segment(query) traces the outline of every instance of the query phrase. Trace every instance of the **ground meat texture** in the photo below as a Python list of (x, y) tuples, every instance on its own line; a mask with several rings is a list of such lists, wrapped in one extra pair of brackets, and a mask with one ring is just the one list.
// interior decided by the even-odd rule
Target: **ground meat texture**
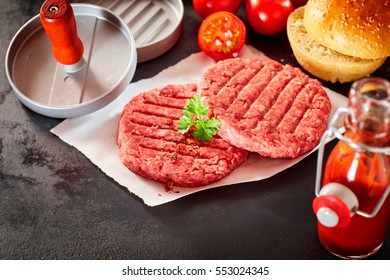
[(233, 146), (218, 136), (214, 136), (211, 142), (203, 142), (195, 140), (191, 133), (182, 134), (178, 132), (177, 128), (179, 120), (182, 115), (182, 111), (187, 101), (197, 93), (197, 85), (192, 83), (181, 85), (169, 85), (159, 89), (158, 88), (140, 94), (133, 98), (124, 108), (119, 122), (118, 135), (117, 141), (122, 162), (131, 170), (139, 175), (170, 185), (185, 187), (197, 187), (207, 185), (217, 181), (229, 174), (232, 170), (245, 161), (248, 155), (247, 151)]
[(309, 77), (300, 70), (289, 65), (284, 66), (274, 60), (254, 58), (250, 59), (235, 58), (221, 61), (207, 69), (201, 78), (198, 90), (213, 113), (222, 123), (218, 133), (224, 139), (235, 146), (273, 158), (295, 158), (315, 148), (318, 144), (322, 135), (326, 129), (331, 108), (330, 100), (319, 81)]

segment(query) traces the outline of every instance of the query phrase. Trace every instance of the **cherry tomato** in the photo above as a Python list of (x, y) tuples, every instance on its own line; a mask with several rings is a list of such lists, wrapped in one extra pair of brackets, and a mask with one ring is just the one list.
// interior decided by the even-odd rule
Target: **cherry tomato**
[(246, 37), (246, 31), (244, 23), (236, 16), (230, 12), (222, 11), (221, 12), (217, 12), (210, 15), (205, 19), (203, 21), (199, 29), (198, 36), (198, 43), (201, 50), (216, 61), (222, 60), (224, 59), (237, 57), (245, 43)]
[(193, 0), (193, 5), (195, 10), (199, 16), (203, 19), (205, 18), (209, 15), (215, 12), (223, 11), (227, 11), (232, 13), (235, 14), (241, 5), (242, 4), (242, 0)]
[(286, 29), (287, 21), (289, 15), (294, 9), (293, 5), (291, 0), (247, 0), (245, 8), (246, 16), (248, 22), (251, 27), (258, 33), (265, 35), (274, 35), (279, 33)]

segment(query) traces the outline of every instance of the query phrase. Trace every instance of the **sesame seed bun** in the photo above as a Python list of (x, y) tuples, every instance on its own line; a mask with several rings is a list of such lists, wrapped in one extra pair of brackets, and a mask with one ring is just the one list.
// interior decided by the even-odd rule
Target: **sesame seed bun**
[(305, 7), (299, 7), (290, 14), (287, 24), (287, 33), (289, 41), (295, 57), (300, 65), (307, 71), (313, 75), (323, 80), (333, 82), (349, 82), (357, 80), (371, 74), (385, 62), (386, 58), (370, 59), (365, 59), (343, 54), (329, 48), (320, 44), (316, 41), (307, 33), (303, 22)]
[(390, 56), (390, 0), (309, 0), (306, 5), (304, 15), (304, 25), (307, 32), (312, 38), (320, 44), (338, 52), (347, 55), (368, 59), (376, 59)]

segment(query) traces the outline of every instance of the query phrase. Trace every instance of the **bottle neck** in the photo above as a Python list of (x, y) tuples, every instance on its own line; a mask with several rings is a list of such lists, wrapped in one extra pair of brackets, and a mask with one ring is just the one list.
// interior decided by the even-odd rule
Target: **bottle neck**
[(350, 113), (346, 119), (345, 124), (348, 136), (354, 138), (353, 140), (360, 142), (367, 145), (380, 146), (390, 146), (390, 84), (388, 81), (378, 78), (366, 78), (353, 83), (349, 96), (349, 107)]

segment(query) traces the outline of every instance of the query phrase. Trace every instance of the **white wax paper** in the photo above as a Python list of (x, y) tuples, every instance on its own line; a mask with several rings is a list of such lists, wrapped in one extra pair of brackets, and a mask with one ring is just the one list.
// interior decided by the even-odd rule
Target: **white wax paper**
[[(295, 159), (274, 159), (262, 157), (252, 152), (246, 161), (222, 180), (204, 187), (194, 188), (173, 187), (171, 191), (166, 191), (165, 185), (142, 177), (127, 169), (119, 159), (119, 153), (116, 141), (119, 117), (124, 106), (131, 98), (138, 94), (156, 87), (162, 87), (169, 84), (179, 84), (199, 81), (201, 75), (207, 67), (215, 63), (203, 53), (195, 53), (172, 66), (164, 70), (152, 78), (142, 80), (130, 84), (118, 98), (103, 108), (91, 114), (75, 118), (67, 119), (51, 130), (57, 136), (80, 151), (105, 173), (144, 201), (146, 205), (153, 206), (160, 205), (177, 199), (184, 196), (207, 189), (239, 183), (262, 180), (278, 173), (292, 166), (304, 158), (307, 154)], [(332, 115), (338, 107), (347, 105), (347, 98), (330, 90), (326, 89), (332, 102)], [(265, 57), (261, 52), (249, 46), (245, 46), (240, 55), (242, 57)]]

